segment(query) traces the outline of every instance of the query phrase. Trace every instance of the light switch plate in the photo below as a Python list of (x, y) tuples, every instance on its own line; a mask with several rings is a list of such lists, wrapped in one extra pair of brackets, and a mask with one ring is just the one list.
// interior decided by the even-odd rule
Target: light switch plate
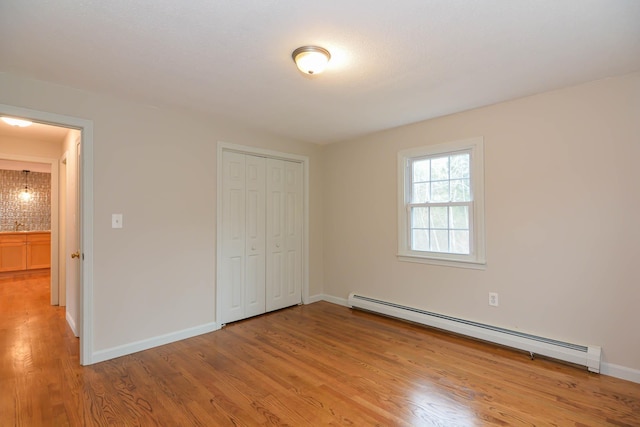
[(489, 292), (489, 306), (493, 306), (495, 307), (499, 306), (499, 300), (498, 293), (493, 292)]
[(121, 214), (112, 214), (112, 228), (123, 228), (123, 215)]

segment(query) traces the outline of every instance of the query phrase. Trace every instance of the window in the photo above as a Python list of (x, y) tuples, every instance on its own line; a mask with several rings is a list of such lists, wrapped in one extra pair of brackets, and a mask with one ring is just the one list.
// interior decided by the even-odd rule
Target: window
[(483, 142), (482, 137), (466, 140), (405, 150), (398, 153), (398, 232), (399, 240), (398, 257), (403, 260), (480, 268), (485, 262), (484, 250), (483, 189)]

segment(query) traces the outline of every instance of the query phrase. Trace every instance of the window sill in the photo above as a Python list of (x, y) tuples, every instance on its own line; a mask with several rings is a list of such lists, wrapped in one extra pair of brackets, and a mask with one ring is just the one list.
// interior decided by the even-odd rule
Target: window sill
[(474, 269), (479, 270), (486, 270), (486, 262), (454, 259), (439, 258), (435, 258), (410, 254), (398, 254), (397, 257), (399, 261), (408, 262), (419, 263), (443, 266), (458, 268)]

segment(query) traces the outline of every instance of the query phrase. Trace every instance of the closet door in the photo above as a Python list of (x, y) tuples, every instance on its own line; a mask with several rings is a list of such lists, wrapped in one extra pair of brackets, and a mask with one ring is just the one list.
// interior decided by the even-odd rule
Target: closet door
[(245, 283), (245, 317), (251, 317), (265, 312), (266, 261), (265, 254), (265, 218), (266, 212), (265, 203), (266, 181), (265, 183), (266, 163), (266, 158), (246, 155), (246, 209), (245, 224), (246, 236), (245, 253), (246, 259), (245, 270), (246, 274)]
[(220, 323), (228, 323), (265, 312), (265, 182), (265, 158), (224, 151), (223, 156), (222, 225), (222, 252), (218, 295), (221, 300)]
[(303, 216), (303, 203), (302, 199), (303, 189), (302, 164), (294, 162), (272, 159), (267, 159), (267, 173), (266, 230), (267, 238), (266, 245), (267, 249), (266, 258), (266, 311), (271, 311), (301, 303), (302, 278)]

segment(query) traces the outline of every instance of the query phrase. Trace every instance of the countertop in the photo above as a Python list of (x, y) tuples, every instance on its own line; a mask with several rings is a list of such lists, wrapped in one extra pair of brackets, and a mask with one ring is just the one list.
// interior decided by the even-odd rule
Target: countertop
[(28, 231), (0, 231), (0, 234), (25, 234), (44, 233), (50, 233), (50, 230), (30, 230)]

